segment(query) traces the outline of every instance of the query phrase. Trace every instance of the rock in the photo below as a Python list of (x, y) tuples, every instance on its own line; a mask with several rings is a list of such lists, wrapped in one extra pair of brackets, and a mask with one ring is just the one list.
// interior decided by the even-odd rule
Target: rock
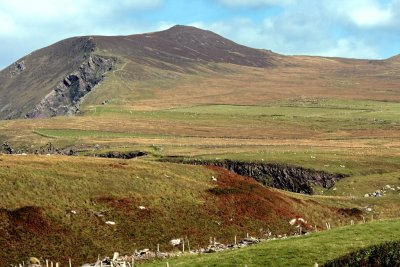
[(22, 73), (26, 68), (25, 62), (23, 59), (22, 61), (14, 63), (15, 64), (11, 67), (10, 71), (11, 77), (14, 77)]
[(118, 259), (119, 255), (119, 253), (118, 252), (114, 252), (112, 261), (116, 261)]
[(33, 265), (40, 265), (40, 260), (38, 258), (34, 257), (30, 257), (28, 260), (28, 264)]
[(141, 210), (145, 210), (147, 208), (144, 206), (139, 206), (138, 208)]
[(1, 152), (5, 154), (13, 154), (14, 152), (14, 150), (8, 142), (4, 142), (1, 149)]
[(111, 151), (109, 152), (96, 154), (92, 155), (96, 157), (109, 158), (115, 158), (126, 159), (130, 159), (138, 157), (140, 157), (148, 155), (148, 153), (144, 151), (135, 151), (125, 152)]
[(64, 80), (64, 84), (67, 86), (71, 86), (72, 83), (68, 78), (67, 76)]
[(365, 197), (369, 197), (371, 195), (368, 193), (363, 196)]
[(173, 239), (169, 241), (169, 244), (175, 247), (176, 246), (180, 245), (182, 241), (181, 239), (177, 238), (178, 239)]
[[(79, 108), (85, 95), (92, 91), (104, 78), (104, 74), (111, 71), (117, 60), (114, 58), (109, 58), (97, 56), (89, 56), (85, 62), (75, 71), (64, 77), (45, 98), (44, 98), (30, 111), (26, 114), (26, 118), (51, 117), (59, 115), (73, 115), (80, 112)], [(95, 46), (94, 41), (87, 41), (87, 51), (89, 52), (93, 50)]]

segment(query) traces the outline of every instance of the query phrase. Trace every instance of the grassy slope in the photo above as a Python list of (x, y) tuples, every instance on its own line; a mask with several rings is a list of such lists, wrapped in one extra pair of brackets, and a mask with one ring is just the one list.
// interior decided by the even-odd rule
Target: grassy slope
[[(316, 233), (298, 238), (266, 242), (255, 246), (239, 250), (221, 253), (198, 256), (183, 257), (179, 259), (168, 260), (171, 267), (172, 266), (250, 266), (312, 266), (316, 262), (321, 264), (352, 251), (371, 245), (399, 239), (400, 229), (400, 221), (384, 221), (357, 225), (334, 229), (330, 231)], [(165, 262), (156, 262), (143, 265), (144, 266), (165, 266)]]
[[(258, 236), (263, 235), (268, 228), (276, 235), (294, 231), (287, 222), (296, 215), (306, 218), (321, 229), (325, 220), (330, 219), (333, 225), (346, 224), (352, 218), (356, 220), (361, 219), (343, 214), (335, 207), (354, 207), (355, 205), (339, 198), (335, 203), (320, 204), (310, 199), (306, 199), (299, 195), (290, 195), (263, 187), (251, 179), (238, 176), (216, 168), (210, 169), (199, 166), (192, 166), (162, 163), (143, 160), (116, 160), (78, 157), (34, 156), (0, 156), (0, 186), (4, 194), (0, 194), (0, 248), (0, 256), (6, 263), (15, 263), (32, 255), (64, 262), (69, 257), (80, 263), (94, 260), (98, 254), (109, 255), (116, 250), (128, 254), (137, 249), (149, 248), (154, 249), (158, 242), (163, 250), (170, 250), (168, 243), (170, 239), (187, 235), (193, 247), (206, 246), (210, 235), (224, 242), (230, 241), (234, 235), (243, 236), (247, 233)], [(116, 221), (116, 226), (106, 225), (106, 221)], [(211, 175), (217, 176), (218, 182), (212, 182)], [(141, 210), (138, 206), (145, 206), (146, 210)], [(70, 210), (76, 211), (75, 216)]]

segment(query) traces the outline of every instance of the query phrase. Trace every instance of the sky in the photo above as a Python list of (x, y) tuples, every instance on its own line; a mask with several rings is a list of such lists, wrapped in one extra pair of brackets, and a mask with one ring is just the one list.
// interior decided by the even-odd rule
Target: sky
[(68, 0), (0, 0), (0, 69), (2, 69), (30, 52), (69, 37), (85, 35), (126, 35), (164, 30), (178, 24), (193, 26), (213, 31), (238, 43), (257, 48), (268, 49), (278, 53), (289, 55), (312, 55), (378, 59), (384, 59), (400, 53), (400, 0)]

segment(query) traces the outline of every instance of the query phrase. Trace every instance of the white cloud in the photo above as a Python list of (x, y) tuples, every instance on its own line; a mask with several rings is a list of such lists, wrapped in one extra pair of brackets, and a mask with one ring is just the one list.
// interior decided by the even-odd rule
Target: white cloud
[(253, 7), (270, 6), (274, 6), (278, 5), (279, 6), (286, 5), (290, 4), (294, 2), (294, 0), (218, 0), (216, 1), (228, 7)]
[(365, 43), (364, 41), (360, 40), (355, 40), (351, 38), (343, 38), (336, 41), (337, 42), (332, 42), (330, 46), (323, 49), (319, 51), (315, 51), (308, 54), (313, 55), (322, 55), (330, 57), (339, 57), (360, 58), (368, 58), (370, 59), (375, 58), (375, 59), (379, 58), (379, 55), (374, 47)]
[[(262, 22), (252, 21), (238, 24), (238, 20), (223, 20), (212, 23), (197, 22), (197, 24), (215, 31), (242, 44), (254, 47), (270, 49), (279, 53), (288, 54), (300, 54), (363, 58), (381, 58), (399, 51), (390, 52), (386, 51), (389, 40), (398, 40), (400, 35), (400, 0), (383, 1), (379, 0), (349, 0), (343, 1), (321, 0), (310, 0), (306, 1), (292, 1), (284, 7), (282, 12), (275, 15), (265, 17)], [(249, 4), (273, 4), (275, 1), (255, 1)], [(244, 4), (248, 1), (224, 1), (233, 4)]]
[(383, 10), (375, 7), (364, 7), (366, 8), (359, 9), (354, 11), (351, 15), (352, 20), (356, 23), (355, 24), (361, 27), (369, 27), (389, 24), (392, 19), (392, 14), (391, 10), (387, 9)]
[(385, 5), (381, 1), (377, 0), (353, 0), (344, 2), (342, 5), (335, 5), (331, 3), (326, 4), (330, 9), (332, 11), (336, 13), (343, 18), (348, 20), (356, 26), (359, 27), (376, 27), (385, 26), (389, 25), (394, 22), (395, 14), (396, 10), (393, 5), (394, 1), (391, 2)]

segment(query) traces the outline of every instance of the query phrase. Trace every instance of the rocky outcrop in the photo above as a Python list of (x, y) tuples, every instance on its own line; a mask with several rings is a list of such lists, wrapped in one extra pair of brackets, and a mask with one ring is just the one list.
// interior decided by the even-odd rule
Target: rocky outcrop
[(120, 152), (110, 151), (110, 152), (94, 154), (95, 157), (111, 158), (130, 159), (147, 155), (147, 153), (143, 151), (138, 151)]
[(0, 152), (0, 154), (12, 154), (14, 153), (14, 149), (12, 147), (8, 142), (4, 142), (1, 147)]
[(56, 147), (51, 143), (50, 142), (45, 145), (39, 148), (34, 151), (35, 154), (42, 154), (40, 155), (53, 154), (66, 155), (71, 156), (76, 154), (76, 152), (74, 148), (69, 147), (62, 149), (60, 149)]
[(264, 185), (273, 187), (298, 193), (313, 194), (312, 186), (315, 185), (327, 188), (333, 187), (336, 181), (345, 177), (343, 174), (334, 174), (301, 167), (274, 163), (243, 162), (239, 161), (223, 160), (225, 161), (211, 161), (192, 160), (188, 161), (183, 161), (183, 163), (198, 165), (218, 166), (243, 176), (251, 177)]
[(18, 75), (23, 72), (26, 68), (25, 61), (23, 60), (18, 62), (17, 62), (13, 64), (10, 68), (10, 73), (11, 77), (14, 77)]
[(116, 62), (116, 59), (91, 55), (85, 62), (81, 64), (78, 70), (64, 77), (54, 89), (32, 110), (25, 115), (28, 118), (51, 117), (59, 115), (72, 115), (79, 112), (79, 108), (86, 95), (93, 90), (95, 86), (103, 80), (105, 74), (113, 68)]

